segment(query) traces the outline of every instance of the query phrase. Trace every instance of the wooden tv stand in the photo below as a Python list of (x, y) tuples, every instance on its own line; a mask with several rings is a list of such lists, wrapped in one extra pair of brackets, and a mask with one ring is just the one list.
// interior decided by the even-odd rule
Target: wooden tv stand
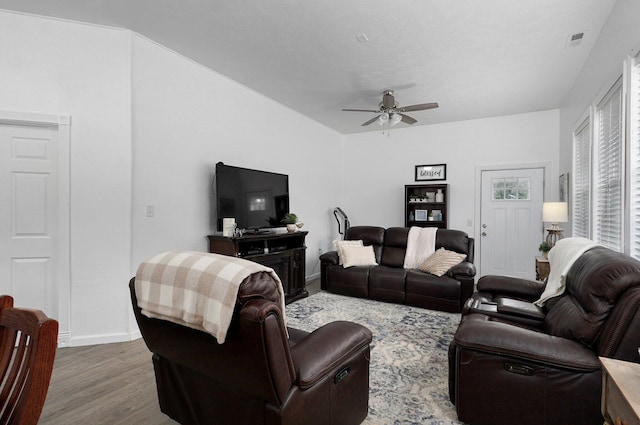
[(308, 296), (305, 280), (305, 238), (308, 232), (304, 231), (292, 232), (294, 233), (246, 234), (240, 237), (225, 237), (221, 235), (209, 235), (209, 252), (237, 257), (256, 262), (272, 268), (281, 279), (285, 295), (285, 303), (289, 303)]

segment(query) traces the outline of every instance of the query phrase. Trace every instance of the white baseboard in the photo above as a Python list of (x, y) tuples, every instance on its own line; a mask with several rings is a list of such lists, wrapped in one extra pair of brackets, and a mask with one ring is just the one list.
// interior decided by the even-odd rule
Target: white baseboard
[(100, 335), (78, 337), (69, 339), (64, 347), (73, 347), (106, 344), (110, 343), (129, 342), (141, 338), (140, 330), (129, 333), (124, 333)]
[(62, 348), (69, 347), (70, 345), (70, 336), (69, 332), (62, 332), (58, 334), (58, 348)]

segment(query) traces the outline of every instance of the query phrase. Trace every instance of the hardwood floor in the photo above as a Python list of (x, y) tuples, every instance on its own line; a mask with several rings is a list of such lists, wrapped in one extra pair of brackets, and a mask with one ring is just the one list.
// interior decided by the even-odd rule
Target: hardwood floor
[[(94, 425), (168, 425), (177, 423), (161, 413), (158, 403), (151, 355), (142, 339), (130, 342), (58, 349), (46, 402), (39, 423), (45, 425), (89, 424)], [(310, 295), (317, 293), (320, 289), (319, 279), (315, 279), (306, 285)]]
[(157, 397), (151, 354), (141, 339), (131, 342), (59, 349), (56, 358), (51, 383), (39, 424), (107, 424), (116, 425), (149, 424), (160, 425), (177, 423), (160, 412)]

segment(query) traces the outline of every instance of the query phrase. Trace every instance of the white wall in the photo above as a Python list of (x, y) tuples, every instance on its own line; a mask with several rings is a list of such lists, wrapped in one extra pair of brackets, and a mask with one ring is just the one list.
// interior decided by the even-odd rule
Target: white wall
[[(450, 195), (449, 212), (449, 228), (463, 230), (476, 238), (476, 168), (486, 166), (548, 163), (549, 176), (545, 176), (545, 199), (557, 201), (558, 175), (558, 137), (559, 115), (558, 110), (540, 112), (401, 129), (392, 129), (388, 136), (379, 132), (350, 135), (345, 138), (344, 191), (346, 195), (343, 204), (345, 211), (350, 217), (352, 225), (375, 225), (386, 227), (404, 225), (404, 185), (421, 183), (413, 181), (415, 166), (425, 164), (446, 164)], [(471, 227), (467, 225), (469, 219), (472, 223)]]
[[(152, 255), (166, 250), (181, 249), (205, 251), (209, 248), (205, 237), (216, 229), (211, 220), (211, 181), (214, 164), (221, 161), (227, 164), (288, 174), (290, 187), (290, 207), (305, 224), (303, 230), (307, 230), (307, 276), (319, 273), (318, 248), (328, 250), (330, 238), (330, 211), (340, 198), (342, 136), (335, 132), (277, 103), (178, 55), (140, 36), (133, 36), (133, 138), (134, 142), (133, 217), (133, 240), (132, 273), (140, 262)], [(146, 218), (145, 205), (155, 205), (155, 218)]]
[(0, 12), (0, 110), (31, 113), (71, 114), (71, 203), (70, 207), (71, 281), (63, 283), (69, 294), (71, 308), (70, 317), (58, 317), (61, 332), (81, 339), (95, 335), (120, 338), (127, 332), (129, 308), (124, 287), (129, 274), (130, 244), (131, 155), (130, 119), (129, 32)]
[[(414, 165), (446, 162), (451, 194), (450, 225), (476, 236), (475, 210), (476, 167), (549, 162), (545, 199), (556, 200), (558, 175), (569, 169), (572, 127), (596, 94), (616, 78), (623, 56), (640, 42), (640, 28), (633, 18), (640, 15), (639, 1), (619, 0), (563, 109), (445, 124), (392, 130), (389, 137), (378, 132), (343, 136), (131, 32), (4, 12), (0, 12), (0, 110), (71, 115), (71, 318), (61, 318), (61, 330), (68, 329), (75, 344), (124, 339), (130, 330), (130, 309), (126, 284), (140, 261), (159, 251), (170, 249), (207, 249), (205, 236), (212, 231), (209, 196), (212, 167), (217, 162), (290, 174), (291, 206), (310, 232), (307, 243), (307, 275), (318, 274), (317, 249), (329, 250), (337, 227), (330, 210), (339, 205), (349, 214), (352, 225), (373, 224), (387, 227), (403, 225), (403, 185), (414, 184)], [(145, 218), (145, 205), (155, 205), (155, 218)]]
[[(305, 223), (304, 229), (310, 231), (307, 241), (307, 275), (318, 273), (317, 248), (328, 249), (331, 238), (330, 211), (340, 198), (342, 136), (337, 133), (137, 35), (126, 31), (0, 11), (0, 110), (71, 115), (71, 282), (67, 282), (70, 315), (59, 318), (62, 332), (70, 336), (71, 345), (127, 340), (134, 331), (127, 285), (139, 262), (155, 253), (170, 249), (207, 250), (206, 237), (212, 229), (209, 222), (211, 170), (216, 161), (290, 174), (291, 207)], [(145, 218), (145, 205), (155, 205), (156, 217)]]
[(636, 54), (640, 45), (640, 1), (634, 0), (618, 0), (611, 12), (588, 58), (565, 101), (560, 111), (560, 166), (562, 171), (572, 171), (572, 154), (573, 132), (588, 114), (589, 107), (598, 102), (599, 98), (605, 93), (622, 74), (623, 62), (629, 54)]

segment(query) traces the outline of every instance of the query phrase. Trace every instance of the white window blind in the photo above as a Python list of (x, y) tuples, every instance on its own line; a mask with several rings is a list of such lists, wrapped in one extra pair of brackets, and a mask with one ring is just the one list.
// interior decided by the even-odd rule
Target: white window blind
[(590, 238), (590, 184), (591, 166), (590, 121), (588, 117), (575, 131), (573, 136), (574, 142), (573, 148), (574, 152), (573, 156), (574, 160), (573, 169), (573, 193), (571, 209), (572, 213), (572, 236)]
[(594, 153), (593, 208), (594, 230), (592, 238), (597, 242), (614, 250), (623, 251), (622, 229), (623, 219), (623, 180), (624, 176), (623, 161), (624, 147), (622, 107), (622, 84), (619, 80), (596, 107), (594, 131)]
[(630, 186), (629, 190), (630, 202), (630, 232), (631, 236), (630, 245), (630, 255), (640, 260), (640, 56), (637, 55), (630, 68), (629, 77), (629, 114), (630, 158), (629, 162), (630, 170)]

